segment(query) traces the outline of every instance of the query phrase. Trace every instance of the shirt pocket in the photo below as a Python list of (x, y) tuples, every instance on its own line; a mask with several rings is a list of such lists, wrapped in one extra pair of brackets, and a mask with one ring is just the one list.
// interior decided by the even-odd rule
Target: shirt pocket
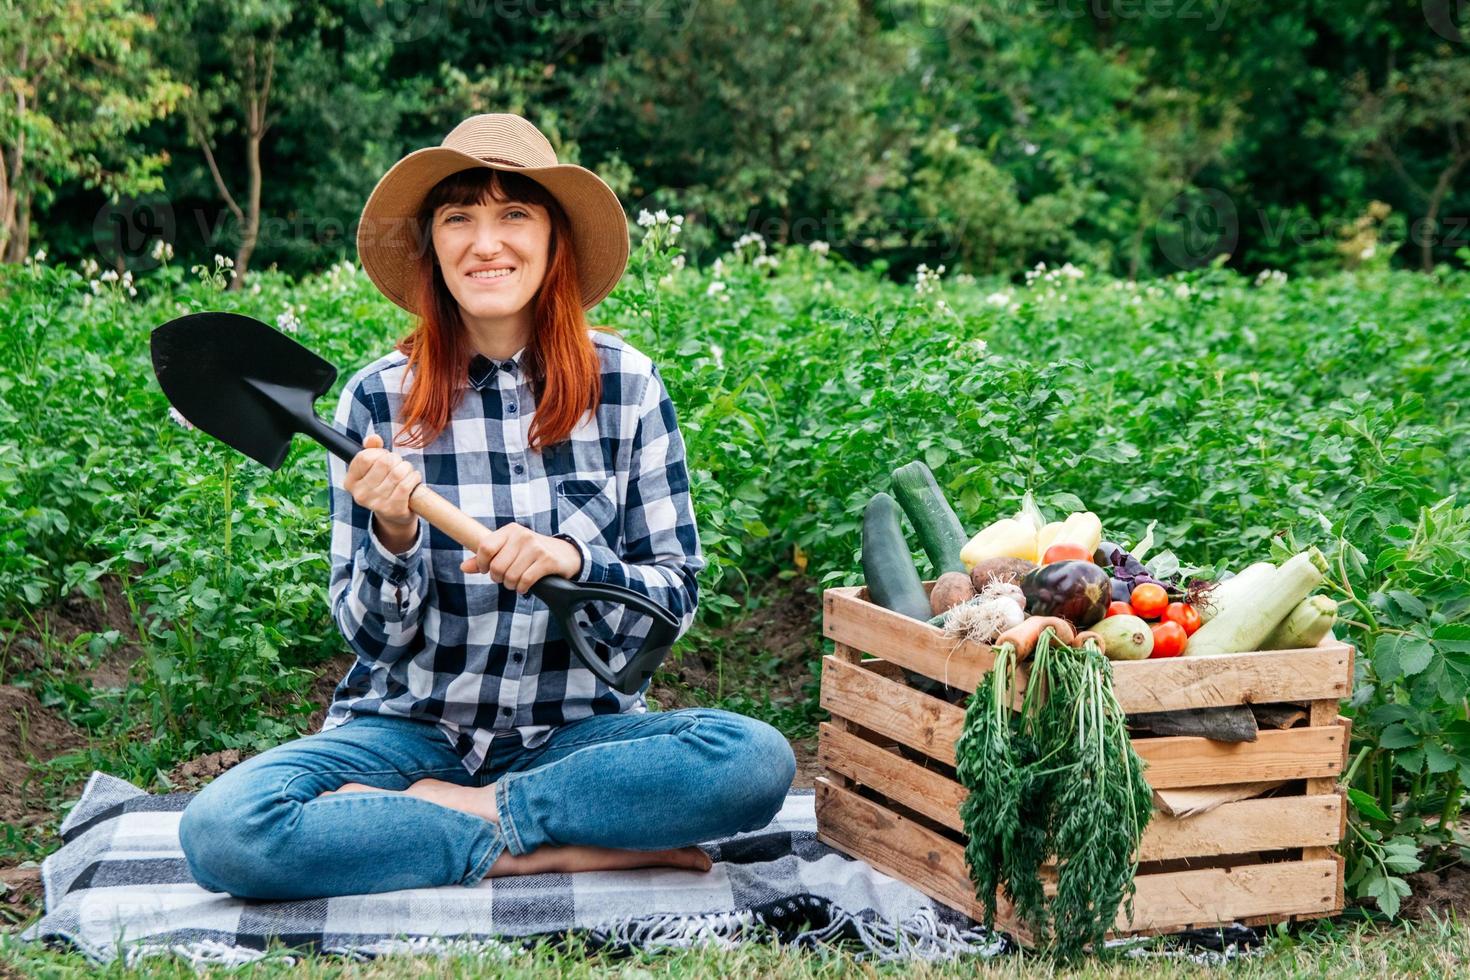
[(615, 497), (616, 477), (603, 478), (566, 478), (557, 483), (554, 499), (554, 517), (556, 526), (552, 534), (567, 533), (589, 544), (595, 543), (615, 548), (618, 540), (618, 504)]

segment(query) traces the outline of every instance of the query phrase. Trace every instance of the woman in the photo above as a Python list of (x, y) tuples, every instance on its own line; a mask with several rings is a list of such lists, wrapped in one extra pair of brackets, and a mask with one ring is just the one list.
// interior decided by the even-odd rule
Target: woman
[[(544, 574), (632, 587), (693, 624), (702, 556), (689, 497), (684, 448), (669, 395), (650, 359), (610, 333), (589, 330), (583, 315), (616, 285), (628, 256), (627, 220), (616, 197), (594, 173), (557, 160), (545, 136), (520, 116), (490, 113), (462, 122), (440, 145), (409, 153), (383, 176), (367, 202), (357, 236), (362, 266), (383, 294), (418, 317), (414, 330), (395, 350), (354, 374), (342, 391), (335, 424), (365, 447), (348, 466), (329, 456), (333, 519), (330, 599), (334, 618), (358, 658), (338, 686), (322, 732), (272, 749), (229, 771), (203, 790), (184, 812), (179, 833), (190, 868), (202, 887), (246, 898), (296, 899), (477, 882), (486, 876), (660, 865), (706, 871), (711, 863), (695, 843), (762, 826), (775, 816), (795, 771), (791, 748), (771, 726), (713, 708), (648, 713), (642, 695), (621, 696), (576, 661), (560, 628), (528, 590)], [(473, 556), (409, 511), (409, 496), (423, 481), (487, 526)], [(646, 637), (649, 619), (613, 603), (587, 605), (584, 623), (616, 666)]]

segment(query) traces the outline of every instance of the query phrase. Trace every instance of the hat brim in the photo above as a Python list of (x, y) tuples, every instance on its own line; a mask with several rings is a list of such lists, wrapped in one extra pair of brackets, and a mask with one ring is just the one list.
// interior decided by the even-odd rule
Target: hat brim
[(412, 301), (412, 283), (421, 248), (432, 247), (430, 242), (421, 242), (416, 216), (426, 194), (442, 179), (465, 169), (482, 168), (522, 174), (537, 181), (558, 201), (570, 221), (583, 309), (587, 311), (612, 292), (626, 267), (630, 251), (626, 214), (612, 189), (593, 172), (573, 163), (540, 167), (520, 167), (489, 162), (456, 149), (430, 146), (413, 152), (399, 160), (380, 179), (364, 207), (357, 233), (358, 258), (370, 279), (387, 298), (410, 313), (419, 313)]

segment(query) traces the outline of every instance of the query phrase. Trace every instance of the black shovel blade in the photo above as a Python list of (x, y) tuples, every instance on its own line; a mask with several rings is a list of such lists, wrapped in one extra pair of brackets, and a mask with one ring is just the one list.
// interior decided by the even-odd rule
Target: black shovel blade
[(157, 379), (169, 402), (193, 425), (274, 471), (280, 467), (289, 451), (292, 434), (302, 432), (318, 436), (324, 426), (314, 413), (313, 402), (333, 387), (338, 369), (315, 353), (266, 324), (248, 316), (223, 312), (202, 312), (176, 318), (155, 329), (151, 335), (152, 362)]

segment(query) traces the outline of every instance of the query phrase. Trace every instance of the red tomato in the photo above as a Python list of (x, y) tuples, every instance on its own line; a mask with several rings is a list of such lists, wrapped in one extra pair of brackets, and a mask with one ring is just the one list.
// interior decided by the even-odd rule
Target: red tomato
[(1187, 635), (1191, 635), (1201, 627), (1201, 619), (1198, 612), (1190, 605), (1180, 602), (1170, 602), (1162, 616), (1165, 621), (1177, 623), (1182, 627)]
[(1106, 614), (1106, 617), (1121, 615), (1137, 615), (1132, 605), (1127, 602), (1118, 601), (1114, 601), (1109, 604)]
[(1137, 615), (1145, 619), (1156, 619), (1165, 612), (1169, 602), (1166, 590), (1160, 585), (1153, 583), (1144, 583), (1135, 587), (1131, 594), (1130, 603), (1136, 611)]
[(1166, 621), (1155, 624), (1151, 627), (1154, 640), (1154, 646), (1150, 659), (1174, 657), (1182, 653), (1187, 643), (1187, 635), (1182, 626), (1175, 622)]
[(1049, 546), (1043, 556), (1042, 564), (1049, 564), (1055, 562), (1070, 560), (1076, 560), (1091, 561), (1093, 556), (1091, 552), (1087, 551), (1083, 546), (1074, 544), (1061, 543)]

